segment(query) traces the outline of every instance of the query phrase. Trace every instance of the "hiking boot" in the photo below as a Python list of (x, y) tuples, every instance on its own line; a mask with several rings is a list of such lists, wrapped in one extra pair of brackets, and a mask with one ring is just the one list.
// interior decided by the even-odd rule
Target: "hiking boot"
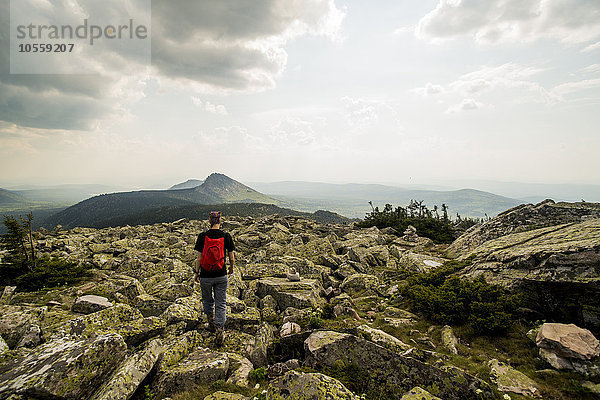
[(215, 345), (219, 347), (223, 345), (224, 339), (224, 328), (222, 327), (218, 327), (216, 328)]
[(214, 315), (212, 314), (207, 314), (208, 326), (209, 331), (214, 332), (215, 332)]

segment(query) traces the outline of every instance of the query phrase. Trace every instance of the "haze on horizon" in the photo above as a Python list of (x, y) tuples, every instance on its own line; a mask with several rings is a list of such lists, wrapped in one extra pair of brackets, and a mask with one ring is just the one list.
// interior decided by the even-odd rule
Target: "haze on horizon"
[[(32, 184), (95, 183), (141, 187), (169, 186), (193, 178), (203, 179), (212, 172), (221, 172), (241, 182), (299, 181), (452, 185), (458, 181), (483, 181), (600, 184), (600, 2), (576, 0), (447, 0), (415, 1), (299, 0), (291, 2), (258, 0), (249, 5), (231, 0), (215, 2), (152, 1), (152, 65), (148, 65), (131, 54), (100, 50), (97, 58), (88, 60), (99, 75), (9, 75), (9, 0), (0, 0), (0, 187)], [(91, 2), (57, 0), (49, 3), (24, 0), (43, 8), (47, 15), (69, 11), (73, 4), (84, 8), (92, 16), (104, 10), (127, 16), (126, 9), (136, 6), (136, 0)]]

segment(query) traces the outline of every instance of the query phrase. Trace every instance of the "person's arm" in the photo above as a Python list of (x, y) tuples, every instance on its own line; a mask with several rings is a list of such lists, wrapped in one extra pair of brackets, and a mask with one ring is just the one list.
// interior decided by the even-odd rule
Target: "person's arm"
[(232, 274), (235, 260), (234, 253), (233, 251), (229, 251), (228, 253), (229, 259), (229, 264), (228, 274)]
[(202, 254), (201, 252), (197, 252), (197, 257), (195, 261), (194, 275), (194, 279), (195, 281), (199, 281), (200, 263), (201, 258)]

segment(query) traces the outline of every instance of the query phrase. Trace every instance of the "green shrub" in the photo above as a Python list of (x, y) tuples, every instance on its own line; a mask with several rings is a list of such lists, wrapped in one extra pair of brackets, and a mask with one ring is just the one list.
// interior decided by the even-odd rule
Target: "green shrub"
[(254, 382), (258, 382), (263, 381), (267, 379), (267, 372), (265, 367), (260, 367), (249, 372), (248, 377), (250, 381)]
[(55, 258), (44, 257), (37, 260), (37, 266), (31, 271), (16, 277), (15, 282), (19, 291), (34, 291), (42, 289), (76, 284), (83, 278), (89, 275), (89, 271), (85, 266)]
[(505, 332), (508, 327), (513, 313), (517, 306), (518, 300), (516, 296), (509, 294), (503, 287), (488, 284), (483, 278), (476, 279), (472, 281), (449, 275), (466, 265), (464, 263), (450, 262), (430, 273), (416, 274), (408, 278), (408, 284), (404, 289), (404, 294), (410, 301), (413, 309), (435, 323), (455, 325), (469, 323), (478, 334), (497, 334)]

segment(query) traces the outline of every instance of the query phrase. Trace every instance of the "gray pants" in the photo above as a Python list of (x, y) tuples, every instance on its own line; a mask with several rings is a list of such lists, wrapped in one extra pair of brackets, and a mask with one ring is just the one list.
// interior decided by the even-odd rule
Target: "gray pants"
[(200, 278), (200, 282), (202, 297), (203, 309), (205, 314), (214, 314), (214, 322), (217, 327), (223, 328), (226, 320), (226, 292), (228, 279), (227, 275), (219, 277), (211, 278)]

